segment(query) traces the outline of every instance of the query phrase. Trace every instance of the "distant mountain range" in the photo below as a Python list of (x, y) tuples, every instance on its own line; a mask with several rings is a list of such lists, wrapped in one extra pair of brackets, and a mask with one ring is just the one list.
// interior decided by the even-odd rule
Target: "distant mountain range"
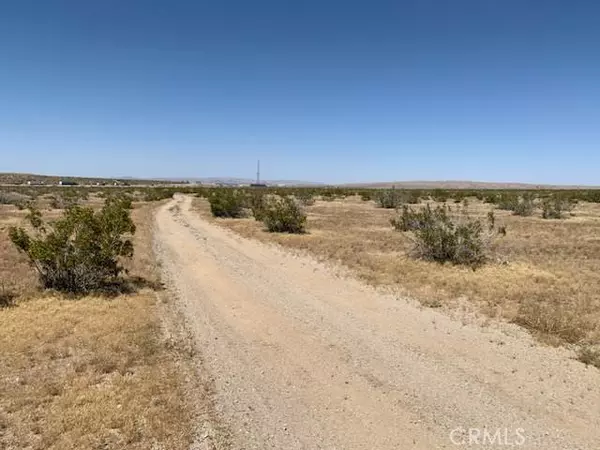
[[(200, 178), (169, 178), (164, 180), (176, 181), (177, 182), (188, 181), (191, 183), (206, 183), (217, 184), (234, 185), (255, 183), (256, 179), (226, 177), (202, 177)], [(269, 185), (303, 186), (322, 186), (326, 183), (313, 182), (297, 180), (261, 180), (261, 183), (265, 183)]]
[[(58, 184), (59, 181), (69, 180), (81, 184), (94, 184), (102, 182), (108, 182), (119, 181), (134, 185), (157, 184), (182, 183), (187, 182), (194, 183), (231, 185), (249, 184), (254, 183), (255, 179), (227, 177), (204, 177), (196, 178), (172, 177), (151, 178), (153, 179), (127, 176), (109, 177), (92, 177), (66, 176), (46, 175), (22, 173), (0, 173), (0, 184), (27, 184), (28, 182), (50, 184)], [(264, 180), (263, 182), (269, 185), (302, 186), (321, 186), (325, 184), (321, 183), (295, 180)]]
[[(228, 177), (201, 177), (185, 178), (181, 177), (165, 178), (167, 177), (148, 179), (127, 176), (113, 177), (92, 177), (58, 176), (18, 173), (0, 173), (0, 184), (8, 185), (13, 184), (25, 184), (29, 182), (42, 182), (46, 184), (57, 184), (61, 180), (70, 180), (82, 184), (94, 184), (101, 182), (121, 181), (133, 185), (163, 184), (188, 182), (193, 183), (231, 185), (248, 185), (255, 182), (255, 179)], [(390, 188), (394, 186), (398, 188), (413, 189), (541, 189), (600, 189), (600, 186), (535, 184), (531, 183), (493, 182), (447, 180), (448, 181), (401, 181), (335, 184), (334, 186), (354, 188)], [(296, 186), (328, 186), (324, 183), (296, 180), (263, 180), (267, 185)]]
[(483, 189), (524, 189), (528, 190), (535, 189), (598, 189), (598, 186), (576, 185), (559, 185), (543, 184), (504, 182), (492, 182), (470, 181), (448, 180), (446, 181), (406, 181), (384, 182), (362, 183), (354, 183), (339, 185), (345, 187), (370, 188), (389, 188), (393, 187), (409, 189), (472, 189), (476, 190)]

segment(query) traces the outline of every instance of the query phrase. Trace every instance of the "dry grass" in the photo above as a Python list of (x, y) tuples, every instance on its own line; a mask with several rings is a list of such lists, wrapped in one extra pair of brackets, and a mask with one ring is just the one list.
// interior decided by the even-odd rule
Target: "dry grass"
[[(172, 342), (166, 340), (161, 319), (165, 307), (151, 288), (146, 287), (133, 294), (110, 299), (101, 297), (68, 298), (57, 294), (40, 294), (36, 289), (36, 276), (8, 242), (5, 228), (0, 233), (0, 280), (5, 280), (6, 290), (18, 295), (16, 306), (0, 308), (0, 448), (13, 449), (183, 449), (189, 447), (192, 437), (192, 410), (186, 399), (184, 379), (192, 369), (186, 366)], [(129, 268), (131, 275), (148, 281), (149, 286), (158, 284), (151, 244), (152, 206), (144, 205), (134, 210), (134, 219), (138, 227), (136, 238), (136, 255)], [(25, 213), (2, 206), (0, 213), (0, 229), (17, 222)]]
[(578, 350), (578, 359), (585, 364), (594, 366), (600, 370), (600, 348), (594, 348), (591, 346), (584, 346)]
[[(490, 316), (499, 317), (521, 324), (553, 343), (593, 344), (600, 341), (600, 278), (597, 271), (600, 266), (600, 204), (581, 204), (574, 211), (575, 216), (567, 220), (544, 220), (538, 217), (518, 217), (504, 211), (496, 211), (497, 224), (507, 226), (508, 235), (497, 243), (494, 249), (496, 260), (478, 270), (417, 260), (409, 257), (410, 241), (403, 233), (393, 231), (389, 221), (396, 212), (375, 207), (373, 202), (364, 202), (355, 197), (341, 201), (319, 202), (308, 208), (308, 235), (279, 235), (265, 232), (262, 224), (250, 218), (241, 220), (219, 219), (217, 223), (242, 235), (308, 252), (322, 259), (340, 262), (365, 281), (375, 285), (392, 285), (428, 306), (452, 308), (474, 305), (476, 309)], [(471, 213), (484, 218), (491, 207), (472, 199), (469, 208)], [(194, 204), (200, 214), (212, 221), (204, 199), (197, 199)]]

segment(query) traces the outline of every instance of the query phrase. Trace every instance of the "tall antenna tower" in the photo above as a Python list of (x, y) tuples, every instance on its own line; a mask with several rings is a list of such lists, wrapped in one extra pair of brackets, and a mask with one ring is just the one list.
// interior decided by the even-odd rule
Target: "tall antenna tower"
[(257, 163), (256, 182), (251, 184), (251, 186), (256, 187), (266, 187), (267, 185), (265, 183), (261, 182), (260, 175), (260, 160), (258, 160)]

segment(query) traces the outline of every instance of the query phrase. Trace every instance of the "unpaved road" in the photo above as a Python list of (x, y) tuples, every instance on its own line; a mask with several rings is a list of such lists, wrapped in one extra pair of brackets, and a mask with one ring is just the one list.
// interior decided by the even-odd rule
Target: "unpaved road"
[(600, 449), (600, 371), (570, 359), (566, 351), (537, 346), (523, 333), (466, 325), (432, 310), (422, 309), (398, 297), (382, 294), (351, 279), (345, 279), (308, 258), (294, 256), (282, 250), (242, 238), (200, 219), (190, 210), (191, 198), (179, 196), (158, 211), (156, 229), (159, 253), (167, 278), (196, 338), (203, 367), (214, 381), (213, 408), (220, 424), (204, 438), (204, 445), (237, 449), (291, 449), (388, 450), (453, 448)]

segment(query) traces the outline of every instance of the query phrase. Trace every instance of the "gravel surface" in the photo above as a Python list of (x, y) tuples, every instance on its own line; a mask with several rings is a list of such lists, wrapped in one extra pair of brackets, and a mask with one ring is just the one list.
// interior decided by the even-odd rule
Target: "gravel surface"
[(211, 376), (213, 406), (220, 423), (206, 433), (206, 448), (261, 449), (353, 449), (386, 450), (455, 448), (600, 449), (600, 371), (573, 360), (568, 350), (543, 347), (521, 332), (508, 332), (499, 327), (469, 325), (391, 294), (382, 293), (307, 257), (294, 255), (278, 248), (239, 237), (198, 217), (191, 210), (191, 197), (178, 196), (159, 210), (156, 217), (157, 248), (165, 276), (196, 340), (203, 367)]

